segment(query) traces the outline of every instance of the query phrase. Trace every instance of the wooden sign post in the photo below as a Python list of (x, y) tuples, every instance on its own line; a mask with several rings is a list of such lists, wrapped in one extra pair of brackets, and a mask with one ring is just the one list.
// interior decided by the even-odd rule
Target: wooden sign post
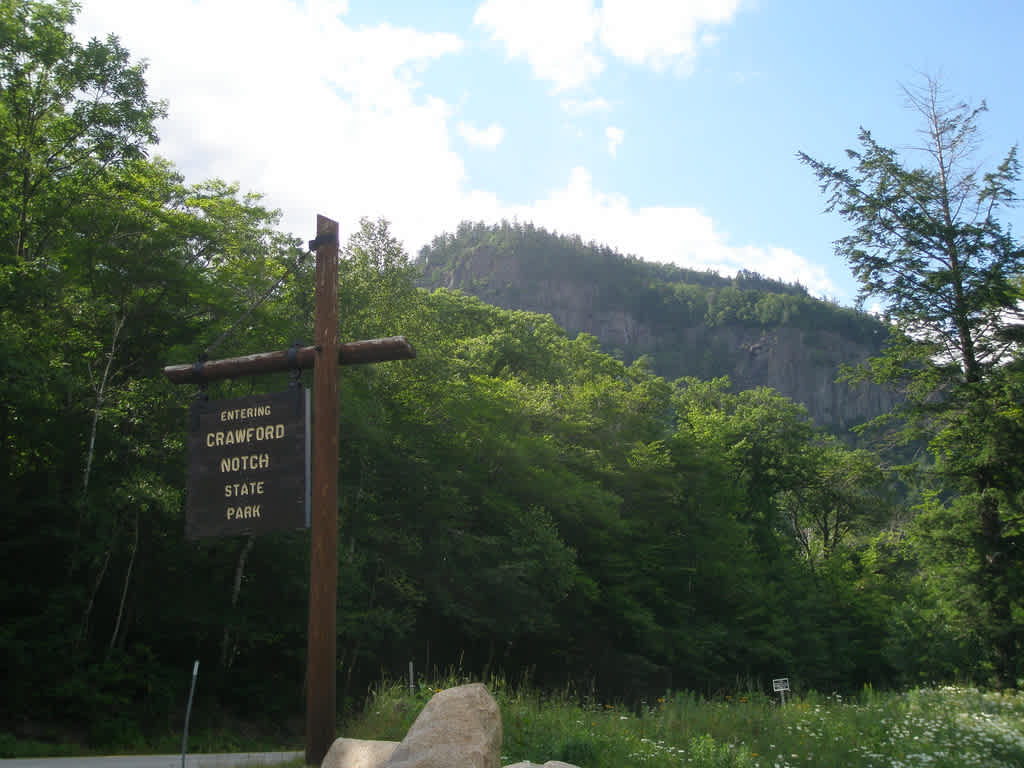
[(336, 605), (338, 563), (337, 558), (337, 515), (338, 433), (339, 429), (337, 360), (338, 338), (338, 223), (317, 215), (316, 263), (315, 342), (321, 354), (314, 368), (314, 410), (312, 492), (312, 526), (308, 624), (306, 755), (307, 764), (320, 765), (334, 739), (336, 716)]
[(318, 214), (316, 239), (309, 246), (316, 251), (315, 346), (164, 368), (165, 375), (175, 384), (198, 383), (253, 374), (314, 368), (313, 386), (311, 552), (307, 674), (306, 764), (320, 764), (333, 741), (336, 717), (336, 649), (338, 462), (338, 365), (371, 363), (415, 358), (415, 350), (403, 336), (338, 344), (338, 223)]

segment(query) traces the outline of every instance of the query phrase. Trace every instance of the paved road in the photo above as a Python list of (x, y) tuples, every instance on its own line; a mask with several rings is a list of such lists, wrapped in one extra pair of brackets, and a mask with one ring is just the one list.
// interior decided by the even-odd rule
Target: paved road
[[(0, 759), (0, 768), (181, 768), (181, 754), (173, 755), (87, 757), (53, 758), (30, 758)], [(253, 767), (278, 765), (302, 757), (304, 753), (296, 751), (290, 752), (215, 754), (190, 754), (186, 756), (185, 768), (224, 768), (231, 766)]]

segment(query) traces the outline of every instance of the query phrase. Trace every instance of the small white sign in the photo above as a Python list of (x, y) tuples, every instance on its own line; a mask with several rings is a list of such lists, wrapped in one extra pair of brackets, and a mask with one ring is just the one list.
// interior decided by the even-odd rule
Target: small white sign
[(790, 690), (789, 682), (789, 678), (781, 678), (777, 679), (773, 679), (773, 691), (777, 692), (786, 691)]

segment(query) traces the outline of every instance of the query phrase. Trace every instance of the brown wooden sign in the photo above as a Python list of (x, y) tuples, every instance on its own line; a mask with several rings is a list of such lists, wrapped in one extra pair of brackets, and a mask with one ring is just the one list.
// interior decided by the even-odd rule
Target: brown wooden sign
[(220, 401), (196, 401), (192, 407), (189, 441), (188, 493), (185, 534), (187, 538), (226, 536), (309, 527), (306, 499), (307, 475), (307, 397), (304, 388), (296, 387), (284, 392)]

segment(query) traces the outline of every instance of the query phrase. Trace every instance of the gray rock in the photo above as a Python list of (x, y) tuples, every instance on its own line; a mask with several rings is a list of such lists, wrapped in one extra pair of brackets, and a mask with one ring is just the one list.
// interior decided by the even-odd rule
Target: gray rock
[(393, 754), (399, 742), (387, 741), (338, 738), (332, 745), (321, 764), (321, 768), (380, 768)]
[(448, 689), (437, 694), (430, 700), (415, 721), (404, 739), (384, 764), (384, 768), (500, 768), (500, 751), (502, 743), (502, 726), (499, 706), (483, 685), (477, 683)]

